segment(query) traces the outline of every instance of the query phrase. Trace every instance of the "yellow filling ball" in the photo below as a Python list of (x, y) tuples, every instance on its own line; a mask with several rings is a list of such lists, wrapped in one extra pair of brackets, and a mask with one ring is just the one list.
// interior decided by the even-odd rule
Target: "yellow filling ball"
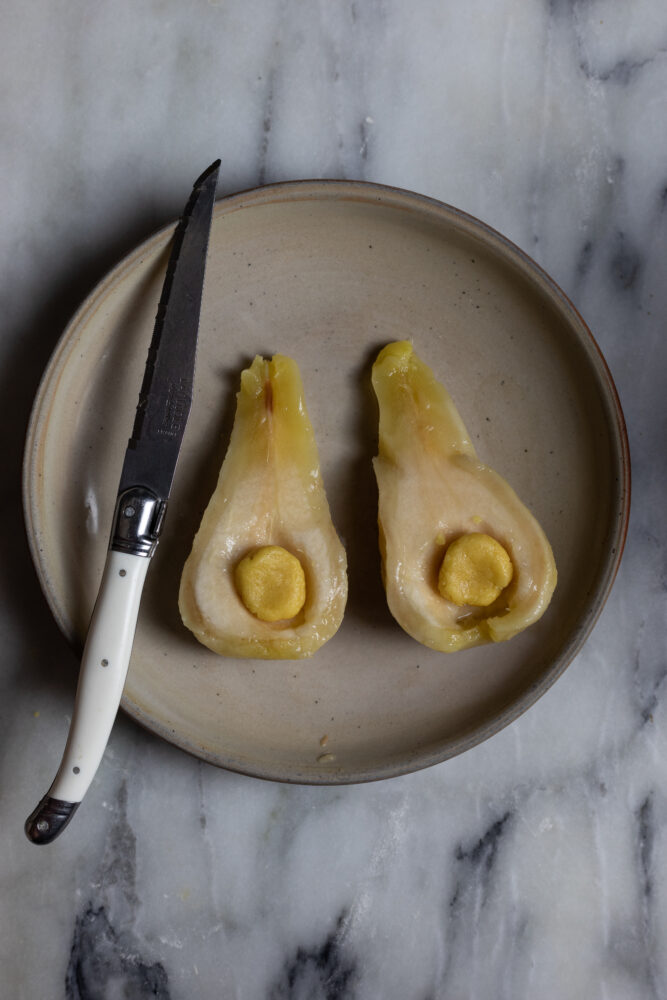
[(304, 606), (306, 597), (306, 586), (304, 570), (298, 558), (281, 546), (263, 546), (246, 555), (235, 567), (235, 584), (240, 597), (247, 610), (263, 621), (272, 622), (294, 618)]
[(438, 579), (438, 588), (440, 595), (458, 606), (468, 605), (486, 607), (494, 602), (513, 577), (513, 566), (507, 551), (497, 540), (483, 533), (470, 533), (460, 537), (451, 543), (447, 549), (440, 568)]

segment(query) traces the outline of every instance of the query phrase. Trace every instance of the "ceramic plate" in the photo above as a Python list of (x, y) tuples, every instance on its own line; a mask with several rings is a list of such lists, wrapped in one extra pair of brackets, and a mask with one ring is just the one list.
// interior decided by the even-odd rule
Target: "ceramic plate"
[[(133, 718), (172, 743), (216, 765), (265, 778), (314, 783), (352, 782), (388, 777), (432, 764), (468, 749), (512, 721), (550, 686), (582, 646), (609, 592), (622, 553), (629, 503), (629, 462), (622, 414), (609, 372), (588, 328), (552, 280), (505, 238), (460, 211), (415, 194), (368, 184), (318, 181), (271, 186), (223, 199), (215, 207), (203, 305), (194, 399), (162, 541), (148, 577), (122, 706)], [(509, 642), (446, 655), (426, 649), (403, 633), (387, 611), (381, 583), (376, 524), (377, 493), (370, 461), (376, 450), (377, 411), (370, 383), (370, 364), (382, 344), (412, 337), (416, 349), (449, 388), (482, 459), (502, 473), (536, 515), (552, 544), (559, 572), (558, 588), (542, 621)], [(257, 354), (291, 354), (300, 364), (334, 521), (348, 551), (350, 590), (345, 620), (338, 634), (308, 661), (251, 661), (218, 657), (200, 645), (181, 624), (176, 600), (180, 573), (225, 454), (241, 369)], [(66, 330), (46, 371), (33, 411), (26, 452), (24, 496), (32, 553), (51, 609), (68, 640), (81, 646), (103, 568), (121, 463), (131, 428), (173, 230), (170, 226), (136, 249), (94, 291)]]

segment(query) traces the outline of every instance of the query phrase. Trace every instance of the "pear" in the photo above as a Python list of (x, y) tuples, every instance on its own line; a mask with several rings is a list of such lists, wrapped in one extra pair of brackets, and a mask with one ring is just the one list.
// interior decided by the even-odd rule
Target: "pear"
[(273, 659), (299, 659), (308, 657), (333, 636), (342, 621), (347, 595), (346, 554), (333, 525), (322, 480), (314, 432), (306, 410), (302, 381), (295, 361), (277, 354), (269, 361), (258, 356), (242, 374), (233, 431), (215, 490), (206, 509), (182, 573), (178, 604), (183, 622), (203, 645), (227, 656)]
[(379, 493), (378, 517), (383, 578), (389, 609), (402, 628), (421, 644), (440, 651), (451, 652), (488, 642), (506, 641), (538, 620), (546, 611), (558, 579), (551, 547), (540, 525), (503, 478), (479, 460), (463, 422), (449, 395), (408, 341), (389, 343), (379, 354), (373, 366), (372, 381), (379, 405), (379, 449), (374, 464)]

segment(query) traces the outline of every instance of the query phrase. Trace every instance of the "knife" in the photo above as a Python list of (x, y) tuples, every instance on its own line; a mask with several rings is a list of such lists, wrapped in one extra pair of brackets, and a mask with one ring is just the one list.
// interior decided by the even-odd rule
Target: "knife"
[(83, 653), (73, 715), (62, 762), (50, 789), (26, 821), (25, 834), (34, 844), (47, 844), (54, 840), (70, 822), (97, 772), (117, 713), (130, 659), (143, 586), (164, 522), (169, 495), (192, 400), (196, 347), (207, 250), (220, 163), (218, 159), (198, 178), (175, 234), (151, 341), (133, 427), (123, 463), (108, 553)]

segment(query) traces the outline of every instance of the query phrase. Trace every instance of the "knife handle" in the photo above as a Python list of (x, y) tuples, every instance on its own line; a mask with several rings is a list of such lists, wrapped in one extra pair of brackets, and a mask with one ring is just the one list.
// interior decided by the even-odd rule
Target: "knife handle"
[(130, 659), (143, 586), (150, 561), (149, 557), (109, 550), (100, 589), (91, 620), (80, 669), (75, 705), (68, 738), (60, 768), (47, 794), (25, 823), (26, 834), (33, 843), (49, 843), (64, 829), (90, 785), (100, 764), (117, 713)]

